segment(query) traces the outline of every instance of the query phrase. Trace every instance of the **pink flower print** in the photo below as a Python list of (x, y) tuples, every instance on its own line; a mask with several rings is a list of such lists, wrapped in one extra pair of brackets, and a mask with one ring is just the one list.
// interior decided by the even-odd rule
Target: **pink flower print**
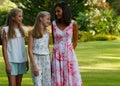
[(68, 67), (68, 73), (72, 75), (73, 71), (73, 61), (69, 61), (68, 59), (67, 63)]
[(56, 34), (56, 41), (60, 42), (62, 40), (62, 36)]
[(72, 77), (74, 77), (76, 73), (76, 71), (72, 71), (71, 73)]
[(72, 36), (72, 31), (71, 27), (67, 27), (69, 28), (67, 29), (65, 34), (67, 35), (65, 36)]
[(73, 49), (73, 45), (71, 44), (67, 44), (64, 46), (66, 46), (68, 50), (70, 55), (73, 55), (74, 54)]
[(64, 72), (62, 68), (60, 68), (60, 73), (61, 79), (63, 76), (63, 72)]
[(63, 61), (64, 59), (64, 53), (60, 53), (58, 57), (56, 59), (59, 61)]
[(68, 49), (70, 50), (74, 49), (73, 48), (72, 44), (68, 44)]
[(53, 28), (54, 34), (56, 32), (56, 28), (55, 27)]
[(53, 47), (53, 53), (59, 52), (58, 51), (59, 47), (55, 47), (54, 49)]
[(60, 86), (60, 83), (56, 82), (56, 86)]
[(59, 58), (58, 52), (59, 48), (59, 46), (55, 46), (57, 47), (53, 48), (53, 53), (55, 53), (51, 55), (53, 55), (53, 59), (55, 59)]

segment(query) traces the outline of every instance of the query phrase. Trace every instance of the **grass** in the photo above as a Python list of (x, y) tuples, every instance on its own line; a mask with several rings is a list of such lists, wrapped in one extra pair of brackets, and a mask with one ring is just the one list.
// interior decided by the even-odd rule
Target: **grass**
[[(86, 86), (120, 86), (119, 80), (120, 78), (120, 53), (119, 55), (120, 49), (120, 40), (116, 40), (112, 41), (100, 41), (84, 42), (80, 42), (77, 47), (75, 51), (76, 51), (78, 61), (80, 69), (81, 77), (82, 75), (83, 85)], [(7, 86), (8, 83), (6, 75), (4, 71), (5, 69), (3, 60), (2, 55), (2, 54), (0, 51), (0, 86)], [(31, 74), (29, 70), (28, 73), (24, 75), (22, 85), (25, 86), (33, 86), (31, 76)], [(1, 51), (1, 47), (0, 50)]]

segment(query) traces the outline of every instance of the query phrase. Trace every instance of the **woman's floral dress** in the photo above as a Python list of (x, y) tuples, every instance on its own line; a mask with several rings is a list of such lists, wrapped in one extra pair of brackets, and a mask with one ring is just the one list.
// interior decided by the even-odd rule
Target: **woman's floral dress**
[(53, 21), (53, 29), (54, 43), (55, 41), (52, 54), (52, 62), (51, 66), (52, 78), (51, 86), (82, 86), (82, 82), (81, 77), (79, 70), (78, 64), (75, 53), (73, 47), (72, 43), (73, 31), (73, 24), (74, 20), (72, 20), (70, 24), (63, 30), (60, 30), (57, 26), (55, 21)]

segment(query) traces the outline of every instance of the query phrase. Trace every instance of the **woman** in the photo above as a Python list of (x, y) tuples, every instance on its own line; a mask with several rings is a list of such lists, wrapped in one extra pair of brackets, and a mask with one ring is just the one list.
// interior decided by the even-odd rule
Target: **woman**
[(55, 6), (55, 16), (56, 20), (52, 23), (53, 40), (54, 44), (52, 55), (52, 81), (51, 85), (54, 86), (82, 86), (82, 82), (81, 77), (79, 73), (79, 69), (78, 64), (74, 50), (76, 47), (78, 39), (78, 28), (77, 23), (73, 20), (71, 18), (71, 13), (68, 6), (65, 2), (61, 1), (63, 2), (58, 2)]

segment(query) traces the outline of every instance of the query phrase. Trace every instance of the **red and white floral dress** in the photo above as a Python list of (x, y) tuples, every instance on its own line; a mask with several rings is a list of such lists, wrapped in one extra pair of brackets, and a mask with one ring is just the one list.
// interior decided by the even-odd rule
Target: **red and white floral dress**
[(78, 63), (76, 57), (75, 51), (74, 51), (72, 43), (73, 31), (73, 26), (74, 20), (70, 21), (72, 22), (63, 30), (60, 30), (57, 26), (55, 21), (53, 21), (53, 28), (54, 42), (55, 42), (53, 47), (52, 58), (51, 70), (52, 74), (52, 79), (51, 86), (82, 86), (82, 82), (81, 77), (79, 70)]

